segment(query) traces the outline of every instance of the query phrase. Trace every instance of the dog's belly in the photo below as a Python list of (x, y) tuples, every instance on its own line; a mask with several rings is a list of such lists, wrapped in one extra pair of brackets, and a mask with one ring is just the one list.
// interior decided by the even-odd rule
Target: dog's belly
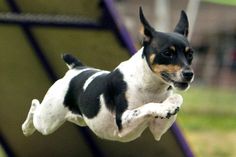
[(126, 136), (122, 137), (119, 136), (119, 131), (118, 127), (116, 123), (115, 112), (111, 112), (105, 105), (104, 103), (104, 99), (101, 97), (100, 96), (101, 103), (101, 107), (99, 113), (93, 118), (87, 118), (85, 115), (84, 120), (87, 125), (98, 137), (109, 140), (125, 142), (131, 141), (135, 139), (140, 136), (143, 131), (147, 126), (147, 125), (134, 130)]
[(113, 140), (117, 138), (118, 136), (118, 128), (115, 121), (115, 114), (109, 111), (105, 106), (105, 104), (102, 104), (99, 112), (95, 117), (91, 118), (84, 117), (84, 119), (87, 125), (96, 135), (100, 137), (100, 138)]

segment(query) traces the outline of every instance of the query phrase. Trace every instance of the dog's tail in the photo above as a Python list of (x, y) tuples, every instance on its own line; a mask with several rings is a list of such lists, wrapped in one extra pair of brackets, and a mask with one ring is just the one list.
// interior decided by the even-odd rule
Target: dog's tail
[(70, 69), (76, 68), (77, 67), (84, 66), (80, 60), (73, 56), (69, 54), (62, 54), (62, 58), (65, 62), (69, 68)]

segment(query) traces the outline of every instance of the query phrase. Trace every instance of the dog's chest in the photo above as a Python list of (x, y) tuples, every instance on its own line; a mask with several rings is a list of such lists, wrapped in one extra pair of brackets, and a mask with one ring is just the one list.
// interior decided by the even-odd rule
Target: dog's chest
[(126, 96), (128, 104), (128, 107), (129, 109), (133, 109), (141, 106), (148, 103), (160, 103), (164, 101), (171, 93), (172, 92), (167, 91), (163, 92), (161, 89), (151, 90), (143, 89), (142, 87), (134, 86), (129, 86), (128, 90), (127, 91)]

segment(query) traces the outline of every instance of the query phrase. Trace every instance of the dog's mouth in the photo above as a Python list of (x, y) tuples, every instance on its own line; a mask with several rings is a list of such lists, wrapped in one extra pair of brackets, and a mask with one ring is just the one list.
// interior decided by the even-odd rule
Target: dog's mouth
[(172, 79), (171, 78), (169, 74), (165, 72), (162, 72), (161, 75), (162, 79), (169, 84), (178, 90), (186, 90), (189, 86), (189, 82), (184, 81), (180, 82), (182, 81), (176, 81)]

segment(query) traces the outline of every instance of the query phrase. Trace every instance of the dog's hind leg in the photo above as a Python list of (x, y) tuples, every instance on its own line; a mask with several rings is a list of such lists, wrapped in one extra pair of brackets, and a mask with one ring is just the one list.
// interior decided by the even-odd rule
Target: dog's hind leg
[(48, 135), (52, 133), (58, 129), (66, 120), (66, 116), (67, 110), (60, 102), (46, 101), (47, 102), (42, 102), (41, 104), (36, 110), (34, 114), (33, 121), (34, 126), (37, 130), (38, 131), (44, 135)]
[(34, 113), (36, 109), (40, 104), (40, 103), (37, 99), (33, 99), (31, 105), (31, 106), (26, 119), (24, 123), (22, 125), (22, 129), (23, 133), (25, 136), (29, 136), (34, 133), (36, 129), (35, 128), (33, 123), (33, 119)]
[(69, 111), (66, 116), (66, 120), (80, 126), (86, 126), (86, 124), (82, 116), (75, 114), (73, 114), (73, 113)]

